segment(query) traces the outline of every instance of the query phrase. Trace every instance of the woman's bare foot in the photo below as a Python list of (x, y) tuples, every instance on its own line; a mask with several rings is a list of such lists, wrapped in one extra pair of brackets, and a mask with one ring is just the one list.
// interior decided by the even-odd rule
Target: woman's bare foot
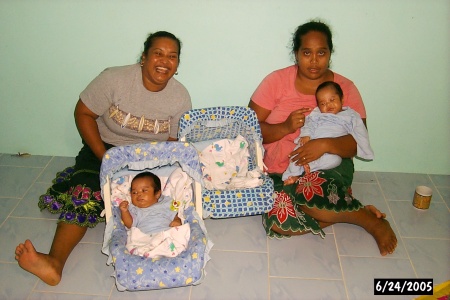
[(374, 238), (378, 246), (381, 255), (384, 256), (388, 254), (392, 254), (397, 246), (397, 240), (396, 236), (387, 220), (383, 218), (378, 218), (376, 214), (369, 210), (376, 218), (372, 226), (366, 229), (367, 232), (371, 234)]
[(384, 213), (383, 213), (374, 206), (372, 205), (366, 205), (364, 208), (374, 214), (375, 214), (376, 217), (380, 219), (381, 218), (386, 218), (386, 214)]
[(25, 242), (20, 244), (16, 247), (15, 254), (15, 258), (18, 262), (20, 267), (38, 277), (47, 284), (53, 286), (57, 285), (60, 282), (62, 270), (57, 261), (48, 255), (36, 251), (31, 241), (27, 239)]

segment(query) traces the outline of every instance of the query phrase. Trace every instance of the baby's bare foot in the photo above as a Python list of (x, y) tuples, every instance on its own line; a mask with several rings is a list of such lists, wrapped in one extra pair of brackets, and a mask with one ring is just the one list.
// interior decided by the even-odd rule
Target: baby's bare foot
[(30, 240), (26, 240), (25, 243), (22, 243), (17, 246), (15, 252), (15, 258), (18, 262), (20, 267), (38, 277), (47, 284), (54, 286), (60, 282), (61, 278), (61, 272), (58, 267), (58, 263), (52, 258), (49, 255), (37, 252), (34, 247)]
[(298, 178), (298, 176), (290, 176), (285, 180), (284, 181), (284, 185), (290, 185), (295, 183)]

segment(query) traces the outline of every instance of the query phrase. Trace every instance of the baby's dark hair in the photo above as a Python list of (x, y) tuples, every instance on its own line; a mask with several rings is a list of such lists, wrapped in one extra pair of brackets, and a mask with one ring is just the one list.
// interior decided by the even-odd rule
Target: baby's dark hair
[(148, 171), (146, 171), (138, 174), (134, 177), (131, 183), (131, 186), (135, 180), (141, 178), (148, 178), (152, 179), (153, 184), (152, 184), (155, 193), (160, 191), (161, 189), (161, 181), (159, 177), (153, 173)]
[(327, 81), (322, 83), (317, 87), (315, 94), (316, 100), (317, 103), (317, 95), (319, 91), (327, 87), (333, 87), (336, 93), (339, 97), (342, 103), (343, 99), (343, 93), (342, 89), (338, 83), (331, 81)]

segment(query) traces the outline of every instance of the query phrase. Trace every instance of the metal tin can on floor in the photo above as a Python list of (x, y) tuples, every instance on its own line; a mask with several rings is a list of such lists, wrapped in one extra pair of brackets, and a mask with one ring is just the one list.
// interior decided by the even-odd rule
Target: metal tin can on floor
[(413, 201), (414, 208), (415, 207), (419, 209), (427, 209), (429, 208), (432, 196), (432, 189), (426, 186), (417, 186), (415, 190)]

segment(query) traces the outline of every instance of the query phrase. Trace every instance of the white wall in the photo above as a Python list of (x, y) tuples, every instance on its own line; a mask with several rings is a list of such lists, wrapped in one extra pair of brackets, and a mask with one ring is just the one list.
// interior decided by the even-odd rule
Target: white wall
[(0, 6), (0, 153), (29, 152), (35, 155), (75, 156), (82, 145), (73, 120), (73, 110), (79, 94), (98, 73), (108, 66), (131, 64), (137, 61), (148, 33), (160, 30), (167, 30), (180, 37), (183, 43), (178, 79), (189, 89), (195, 108), (217, 105), (247, 105), (251, 94), (265, 75), (274, 70), (291, 64), (290, 47), (291, 34), (298, 25), (317, 17), (330, 24), (334, 34), (335, 53), (332, 57), (332, 68), (355, 82), (363, 97), (368, 113), (368, 126), (376, 158), (372, 163), (357, 162), (356, 170), (450, 174), (449, 146), (450, 142), (450, 84), (450, 4), (448, 0), (341, 1), (265, 0), (171, 0), (161, 1), (139, 0), (129, 1), (107, 0), (48, 0), (1, 0)]

